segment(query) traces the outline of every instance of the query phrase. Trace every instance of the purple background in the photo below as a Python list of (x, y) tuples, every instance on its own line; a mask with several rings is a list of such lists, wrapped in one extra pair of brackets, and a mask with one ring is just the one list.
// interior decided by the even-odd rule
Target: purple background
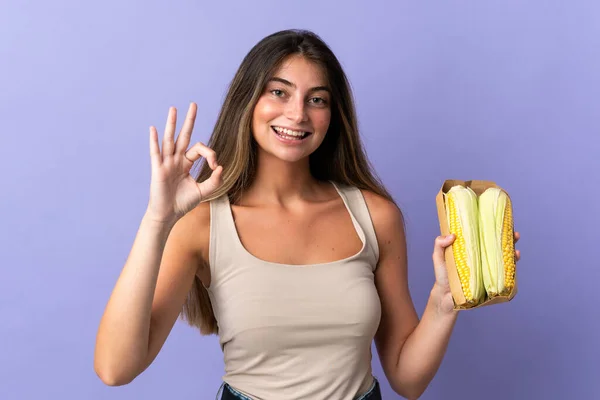
[[(315, 30), (329, 43), (345, 67), (355, 92), (361, 129), (371, 160), (407, 215), (411, 293), (421, 315), (434, 279), (431, 257), (434, 239), (439, 232), (434, 196), (445, 179), (491, 179), (510, 191), (523, 259), (518, 264), (519, 295), (510, 303), (461, 313), (442, 366), (422, 399), (600, 399), (598, 283), (600, 266), (598, 254), (599, 199), (600, 11), (599, 2), (513, 1), (378, 3), (263, 1), (201, 4), (190, 1), (108, 1), (100, 2), (51, 1), (4, 1), (0, 7), (1, 170), (0, 225), (1, 260), (0, 297), (0, 399), (214, 399), (224, 369), (216, 336), (202, 338), (179, 320), (154, 364), (130, 385), (114, 388), (104, 386), (93, 371), (94, 340), (100, 316), (129, 251), (149, 195), (148, 126), (163, 127), (169, 105), (175, 105), (182, 115), (191, 100), (199, 104), (194, 140), (207, 141), (228, 84), (245, 53), (265, 35), (284, 28), (301, 27)], [(374, 372), (382, 380), (384, 399), (400, 398), (389, 389), (375, 352)]]

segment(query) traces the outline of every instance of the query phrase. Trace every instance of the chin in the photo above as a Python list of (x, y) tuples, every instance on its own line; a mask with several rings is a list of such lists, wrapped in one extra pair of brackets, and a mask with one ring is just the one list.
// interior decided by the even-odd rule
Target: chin
[(290, 163), (296, 163), (308, 158), (313, 151), (307, 152), (289, 151), (288, 149), (284, 149), (270, 148), (268, 149), (262, 148), (261, 151), (266, 153), (272, 157), (285, 162)]

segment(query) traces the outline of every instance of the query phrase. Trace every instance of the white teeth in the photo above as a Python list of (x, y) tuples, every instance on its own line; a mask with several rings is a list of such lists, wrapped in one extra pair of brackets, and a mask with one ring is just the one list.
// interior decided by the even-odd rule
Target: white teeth
[(306, 133), (307, 132), (295, 131), (279, 127), (274, 127), (274, 128), (277, 132), (282, 133), (289, 136), (301, 137), (305, 135)]

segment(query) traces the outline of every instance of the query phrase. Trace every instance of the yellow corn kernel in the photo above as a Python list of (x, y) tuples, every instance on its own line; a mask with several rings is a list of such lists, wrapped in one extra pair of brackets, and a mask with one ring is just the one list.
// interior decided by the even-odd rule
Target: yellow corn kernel
[(479, 245), (477, 196), (471, 188), (457, 185), (451, 188), (445, 195), (446, 212), (449, 225), (450, 233), (455, 234), (456, 238), (452, 245), (452, 251), (465, 300), (465, 304), (456, 303), (461, 306), (473, 306), (482, 301), (485, 295), (481, 273), (481, 265)]
[(486, 292), (489, 298), (501, 295), (509, 295), (514, 287), (515, 278), (514, 239), (512, 205), (509, 197), (504, 191), (498, 188), (488, 188), (479, 197), (479, 218), (481, 249), (483, 279)]

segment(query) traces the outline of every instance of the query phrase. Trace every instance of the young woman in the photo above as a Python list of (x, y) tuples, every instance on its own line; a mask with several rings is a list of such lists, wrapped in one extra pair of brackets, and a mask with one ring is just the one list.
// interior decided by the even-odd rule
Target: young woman
[[(421, 321), (414, 308), (407, 283), (407, 254), (403, 216), (397, 205), (372, 171), (360, 141), (352, 96), (344, 70), (326, 44), (312, 32), (290, 30), (272, 34), (258, 43), (245, 58), (233, 80), (208, 145), (197, 143), (188, 148), (196, 114), (196, 105), (192, 103), (176, 140), (176, 109), (170, 108), (161, 148), (155, 127), (150, 128), (151, 183), (149, 202), (129, 256), (109, 300), (99, 326), (95, 354), (95, 371), (107, 385), (127, 385), (154, 361), (179, 315), (205, 334), (218, 334), (226, 363), (222, 399), (372, 399), (381, 399), (379, 383), (371, 371), (371, 344), (374, 339), (384, 373), (394, 391), (409, 399), (419, 398), (431, 381), (443, 358), (456, 318), (444, 264), (444, 250), (455, 238), (436, 237), (432, 256), (436, 277)], [(202, 157), (204, 162), (197, 180), (190, 176), (191, 166)]]

